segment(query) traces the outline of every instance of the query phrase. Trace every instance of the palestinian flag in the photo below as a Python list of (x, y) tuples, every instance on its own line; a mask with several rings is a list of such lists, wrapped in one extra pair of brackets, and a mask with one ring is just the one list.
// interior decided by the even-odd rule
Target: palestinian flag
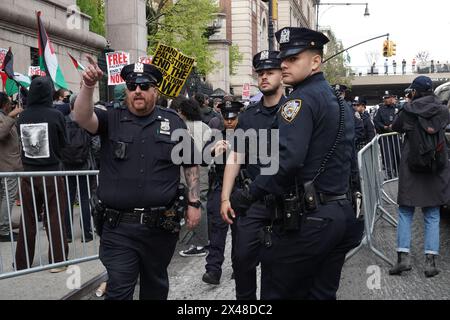
[(18, 92), (18, 84), (19, 84), (24, 87), (27, 88), (29, 87), (31, 83), (31, 79), (27, 76), (20, 73), (15, 72), (13, 78), (9, 78), (7, 74), (5, 72), (1, 72), (1, 76), (4, 90), (8, 96), (11, 96)]
[(13, 55), (11, 49), (11, 47), (9, 47), (8, 51), (5, 56), (3, 62), (3, 63), (0, 69), (10, 78), (12, 78), (14, 77), (13, 64)]
[(18, 84), (25, 87), (29, 87), (31, 82), (30, 78), (24, 75), (19, 73), (15, 73), (13, 70), (13, 64), (14, 58), (11, 49), (10, 47), (5, 57), (2, 66), (0, 67), (1, 73), (0, 75), (1, 77), (4, 91), (10, 96), (11, 96), (19, 91)]
[(41, 19), (41, 13), (40, 11), (37, 12), (38, 30), (38, 36), (39, 58), (40, 66), (41, 70), (46, 72), (50, 76), (54, 83), (56, 89), (62, 88), (67, 89), (68, 87), (65, 80), (58, 63), (57, 58), (55, 51), (45, 30), (44, 24)]
[(85, 67), (69, 53), (68, 54), (69, 56), (72, 61), (72, 62), (77, 70), (82, 71), (86, 70), (85, 69)]

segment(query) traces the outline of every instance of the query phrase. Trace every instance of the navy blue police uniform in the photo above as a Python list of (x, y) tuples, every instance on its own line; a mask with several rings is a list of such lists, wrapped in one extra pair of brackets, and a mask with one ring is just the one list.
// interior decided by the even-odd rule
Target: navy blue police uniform
[[(357, 150), (360, 150), (366, 145), (372, 141), (376, 134), (374, 125), (370, 116), (368, 112), (364, 111), (363, 113), (360, 113), (362, 121), (363, 121), (364, 133), (362, 139), (360, 139), (357, 143)], [(367, 105), (367, 101), (365, 99), (359, 98), (354, 100), (354, 104), (358, 105), (362, 105), (366, 106)]]
[[(225, 244), (229, 226), (222, 218), (220, 213), (221, 201), (221, 196), (227, 153), (217, 156), (211, 151), (217, 141), (213, 139), (210, 143), (206, 144), (204, 149), (214, 157), (210, 166), (209, 177), (209, 183), (207, 209), (209, 228), (209, 236), (210, 242), (208, 248), (208, 253), (205, 266), (206, 272), (203, 276), (203, 281), (212, 284), (219, 284), (222, 273), (222, 265), (224, 261)], [(240, 111), (244, 106), (242, 103), (235, 101), (228, 101), (222, 103), (218, 106), (221, 110), (222, 115), (225, 120), (237, 118)], [(232, 243), (231, 256), (234, 257), (235, 229), (235, 224), (231, 225)], [(230, 130), (222, 130), (222, 139), (227, 141), (232, 140), (226, 135), (231, 133)]]
[[(395, 137), (380, 138), (380, 143), (383, 163), (388, 179), (394, 178), (398, 173), (398, 169), (400, 162), (400, 146), (399, 139)], [(398, 108), (396, 104), (389, 105), (384, 103), (384, 104), (380, 106), (374, 118), (374, 124), (377, 134), (384, 134), (393, 132), (390, 126), (393, 122), (398, 112)], [(393, 96), (388, 90), (383, 97), (384, 100)]]
[[(236, 222), (236, 241), (233, 259), (233, 269), (235, 274), (236, 292), (236, 298), (239, 300), (255, 300), (257, 287), (257, 274), (256, 269), (260, 261), (259, 255), (261, 246), (260, 237), (260, 232), (269, 218), (270, 220), (270, 214), (265, 206), (264, 201), (258, 201), (252, 205), (245, 215), (238, 215)], [(256, 142), (248, 138), (245, 142), (245, 165), (241, 169), (241, 176), (245, 179), (254, 180), (260, 173), (261, 167), (269, 165), (261, 163), (259, 155), (259, 151), (253, 147), (260, 146), (260, 139), (259, 130), (269, 130), (267, 136), (270, 144), (270, 130), (276, 126), (276, 115), (279, 109), (279, 105), (284, 102), (285, 98), (283, 95), (276, 106), (264, 106), (264, 97), (256, 104), (249, 105), (245, 111), (240, 114), (238, 124), (236, 130), (241, 129), (245, 132), (253, 129), (256, 133)], [(281, 69), (281, 61), (278, 57), (278, 51), (262, 51), (254, 56), (253, 61), (253, 68), (257, 71), (272, 69)], [(235, 144), (235, 152), (243, 152), (236, 149)]]
[[(323, 73), (319, 72), (294, 85), (294, 90), (281, 107), (278, 116), (280, 140), (279, 147), (279, 172), (272, 176), (258, 176), (251, 186), (249, 200), (260, 199), (269, 194), (283, 195), (282, 217), (276, 216), (271, 225), (265, 230), (267, 237), (261, 257), (262, 272), (261, 299), (335, 299), (345, 254), (360, 243), (363, 225), (356, 220), (348, 195), (351, 169), (351, 160), (354, 149), (354, 114), (347, 108), (341, 107), (335, 93), (325, 79)], [(275, 34), (280, 44), (280, 58), (284, 59), (310, 49), (320, 49), (330, 40), (321, 33), (305, 28), (284, 28)], [(291, 197), (293, 193), (307, 201), (310, 206), (301, 206), (297, 200), (292, 208)], [(314, 198), (318, 202), (311, 202)], [(305, 198), (305, 190), (308, 194)]]
[[(147, 116), (138, 117), (126, 109), (95, 110), (99, 122), (98, 133), (101, 138), (101, 148), (99, 182), (97, 193), (99, 199), (106, 210), (106, 217), (101, 238), (99, 257), (107, 269), (108, 277), (106, 299), (132, 299), (138, 276), (140, 276), (140, 299), (150, 299), (154, 300), (167, 299), (168, 291), (168, 279), (167, 268), (173, 255), (178, 238), (178, 232), (165, 231), (158, 222), (175, 201), (180, 183), (180, 166), (173, 163), (171, 159), (171, 151), (178, 142), (170, 140), (172, 132), (177, 129), (186, 129), (186, 125), (174, 111), (156, 106), (154, 110)], [(120, 75), (129, 84), (156, 85), (162, 80), (162, 74), (156, 67), (136, 63), (124, 67)]]

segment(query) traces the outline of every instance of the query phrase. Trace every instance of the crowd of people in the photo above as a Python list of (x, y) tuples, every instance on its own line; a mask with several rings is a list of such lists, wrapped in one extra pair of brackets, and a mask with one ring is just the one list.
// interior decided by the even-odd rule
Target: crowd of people
[[(400, 145), (387, 144), (381, 149), (382, 154), (395, 154), (394, 158), (385, 156), (384, 165), (389, 178), (399, 175), (399, 195), (398, 262), (389, 274), (400, 274), (411, 269), (409, 256), (413, 207), (422, 207), (425, 219), (426, 276), (438, 275), (435, 259), (439, 252), (439, 206), (449, 202), (447, 166), (424, 173), (415, 172), (408, 167), (411, 128), (424, 117), (429, 128), (439, 132), (448, 124), (448, 110), (433, 96), (431, 79), (418, 77), (409, 88), (408, 104), (399, 110), (392, 94), (387, 93), (373, 120), (366, 110), (367, 102), (364, 98), (347, 99), (348, 90), (343, 84), (330, 86), (321, 71), (324, 45), (330, 40), (323, 34), (306, 28), (284, 28), (275, 34), (281, 51), (262, 51), (254, 56), (253, 63), (262, 99), (247, 106), (232, 96), (212, 99), (202, 93), (170, 100), (160, 98), (157, 88), (162, 79), (162, 71), (151, 65), (136, 63), (125, 66), (120, 73), (126, 84), (114, 87), (115, 99), (109, 103), (93, 102), (94, 90), (103, 73), (92, 59), (84, 72), (78, 94), (62, 89), (55, 92), (50, 77), (35, 77), (24, 97), (26, 106), (13, 105), (9, 97), (0, 92), (0, 172), (26, 172), (100, 170), (98, 184), (85, 176), (69, 176), (67, 186), (63, 177), (48, 177), (32, 180), (29, 176), (21, 179), (23, 215), (17, 236), (10, 228), (10, 213), (18, 188), (17, 179), (5, 178), (0, 185), (0, 241), (17, 241), (15, 264), (17, 271), (33, 266), (37, 218), (43, 218), (51, 248), (48, 262), (57, 263), (70, 258), (68, 242), (74, 241), (73, 208), (77, 192), (82, 219), (82, 242), (92, 241), (95, 231), (101, 236), (99, 256), (108, 273), (108, 284), (99, 291), (109, 299), (132, 299), (136, 282), (140, 278), (140, 299), (167, 299), (169, 287), (167, 269), (179, 240), (182, 220), (186, 227), (183, 244), (187, 247), (178, 253), (184, 257), (205, 257), (204, 283), (215, 285), (221, 284), (227, 234), (231, 225), (232, 242), (231, 259), (237, 300), (257, 299), (257, 265), (261, 266), (261, 299), (335, 299), (346, 253), (360, 244), (363, 232), (363, 220), (355, 216), (351, 194), (359, 188), (356, 154), (379, 133), (407, 132), (400, 163)], [(279, 134), (277, 172), (271, 175), (261, 174), (268, 165), (261, 156), (261, 145), (271, 145), (270, 135), (260, 134), (277, 130)], [(257, 132), (256, 141), (244, 140), (244, 150), (228, 137), (238, 129)], [(174, 161), (173, 155), (178, 145), (183, 145), (181, 161)], [(173, 138), (176, 129), (183, 129), (188, 136)], [(194, 157), (195, 152), (209, 155), (212, 161)], [(290, 85), (294, 90), (286, 97), (283, 85)], [(97, 203), (89, 205), (90, 193), (95, 193)], [(410, 189), (418, 190), (417, 196), (411, 196)], [(184, 147), (195, 151), (187, 155)], [(91, 223), (91, 209), (96, 212)], [(428, 190), (431, 183), (436, 190)]]

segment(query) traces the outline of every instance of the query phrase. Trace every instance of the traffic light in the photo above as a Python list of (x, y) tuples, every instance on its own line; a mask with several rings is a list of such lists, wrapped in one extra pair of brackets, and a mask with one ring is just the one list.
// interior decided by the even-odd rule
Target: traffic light
[(385, 57), (389, 57), (389, 41), (387, 40), (386, 39), (383, 43), (383, 56)]
[(388, 41), (390, 42), (389, 49), (389, 56), (395, 56), (396, 54), (396, 44), (392, 41)]

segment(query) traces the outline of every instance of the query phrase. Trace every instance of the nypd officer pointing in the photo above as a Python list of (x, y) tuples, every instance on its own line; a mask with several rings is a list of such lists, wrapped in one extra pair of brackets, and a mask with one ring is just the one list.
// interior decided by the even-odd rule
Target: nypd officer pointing
[[(174, 111), (156, 106), (158, 94), (157, 85), (162, 81), (162, 73), (152, 65), (138, 63), (125, 66), (120, 73), (126, 84), (126, 108), (94, 111), (93, 102), (93, 94), (96, 83), (102, 78), (103, 73), (89, 56), (90, 63), (83, 75), (83, 84), (75, 103), (74, 116), (78, 124), (93, 134), (100, 134), (102, 144), (100, 164), (99, 185), (97, 193), (99, 201), (95, 206), (105, 217), (100, 245), (100, 258), (108, 273), (106, 299), (132, 299), (138, 276), (140, 276), (140, 299), (167, 299), (169, 286), (167, 268), (173, 255), (178, 238), (180, 217), (184, 212), (185, 206), (180, 204), (183, 197), (179, 187), (180, 175), (180, 167), (172, 162), (171, 151), (178, 142), (170, 140), (172, 132), (177, 129), (186, 129), (185, 124)], [(186, 224), (191, 228), (198, 224), (200, 218), (199, 199), (199, 170), (197, 165), (184, 164), (184, 171), (189, 191), (188, 195), (189, 205), (186, 212)], [(101, 224), (96, 224), (97, 232), (101, 228)], [(191, 148), (194, 142), (188, 141)]]
[(306, 28), (288, 28), (277, 31), (276, 36), (279, 43), (283, 82), (292, 85), (294, 90), (280, 109), (278, 120), (280, 140), (279, 169), (278, 173), (272, 176), (258, 176), (248, 190), (232, 196), (231, 203), (233, 209), (243, 210), (256, 200), (264, 198), (267, 194), (277, 194), (272, 222), (265, 230), (265, 244), (261, 257), (262, 286), (261, 299), (335, 299), (345, 255), (349, 250), (359, 244), (362, 234), (362, 223), (357, 224), (348, 195), (354, 134), (354, 122), (352, 113), (337, 96), (325, 79), (321, 69), (324, 45), (330, 40), (323, 34)]

